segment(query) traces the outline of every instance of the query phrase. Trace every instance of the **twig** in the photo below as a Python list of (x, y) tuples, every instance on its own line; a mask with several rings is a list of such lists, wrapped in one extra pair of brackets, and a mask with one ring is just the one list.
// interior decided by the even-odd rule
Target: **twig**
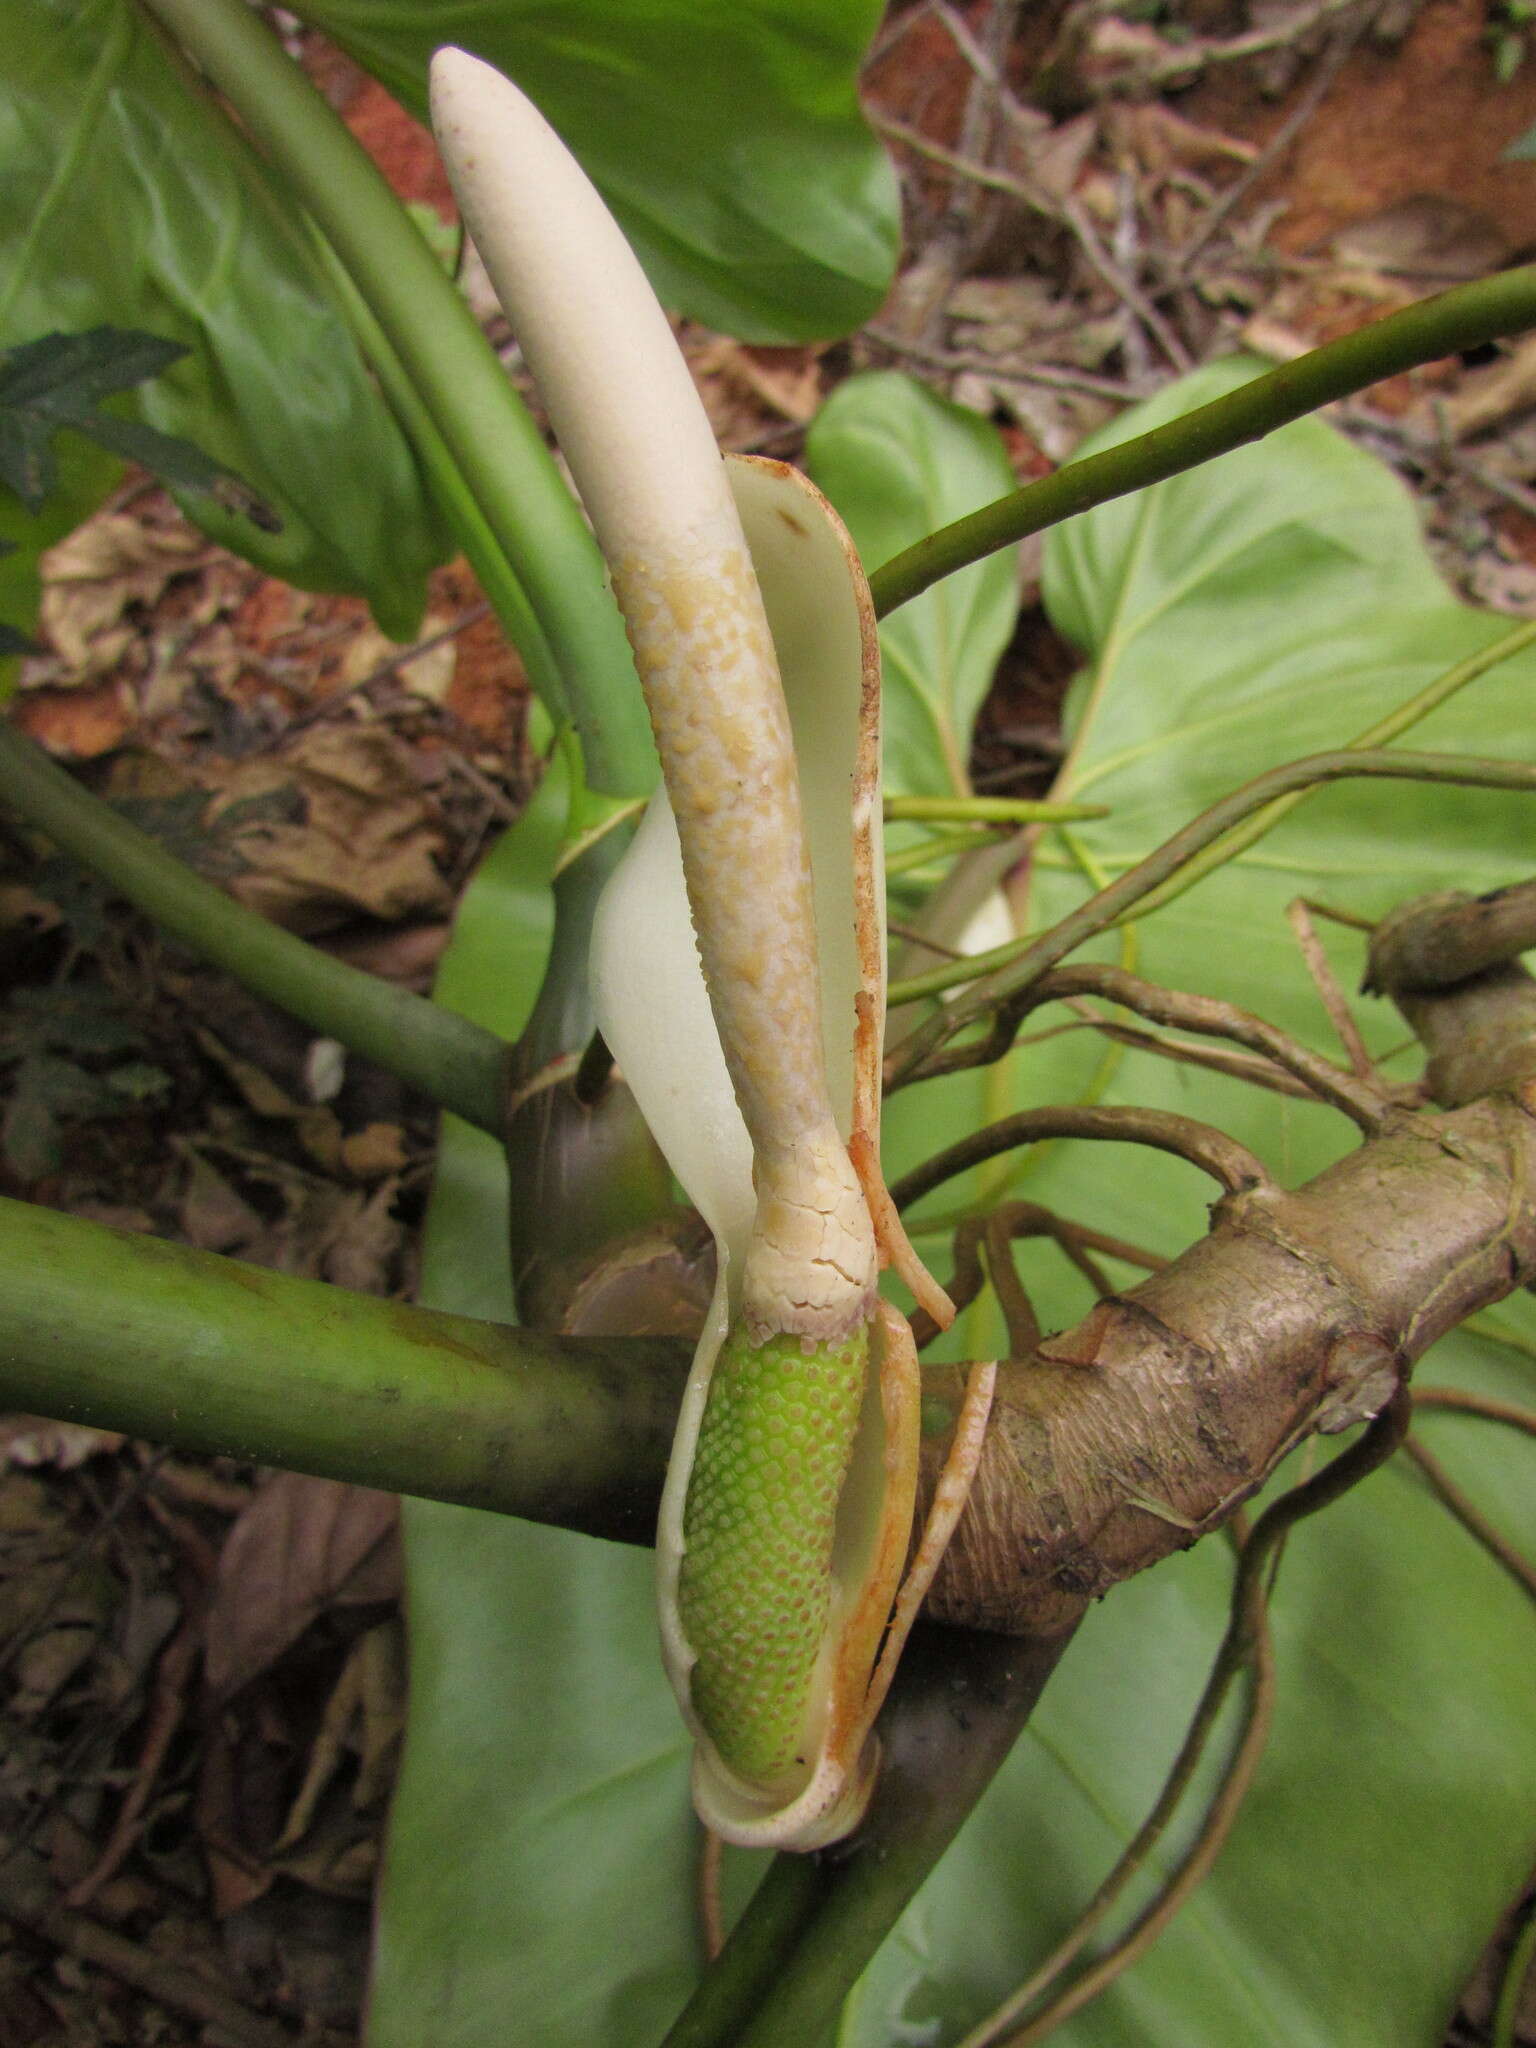
[(90, 1870), (65, 1894), (65, 1904), (72, 1909), (83, 1909), (116, 1873), (135, 1844), (141, 1819), (185, 1709), (188, 1683), (196, 1663), (200, 1641), (200, 1625), (186, 1618), (159, 1658), (145, 1734), (133, 1778), (106, 1843)]
[(901, 337), (882, 325), (872, 323), (863, 330), (864, 338), (897, 355), (905, 356), (932, 368), (950, 371), (968, 371), (983, 374), (1002, 384), (1033, 384), (1107, 398), (1124, 405), (1140, 395), (1136, 387), (1125, 381), (1049, 364), (1024, 362), (1015, 356), (990, 356), (983, 352), (946, 349)]
[[(1240, 205), (1275, 162), (1281, 159), (1323, 102), (1366, 26), (1365, 18), (1339, 37), (1324, 57), (1297, 104), (1256, 157), (1215, 202), (1188, 243), (1177, 254), (1175, 268), (1181, 280), (1234, 210)], [(1357, 0), (1321, 0), (1315, 14), (1319, 21), (1354, 4)], [(1255, 33), (1274, 35), (1274, 30)]]
[(1016, 1113), (959, 1140), (891, 1184), (890, 1195), (898, 1208), (906, 1208), (950, 1178), (1016, 1147), (1056, 1137), (1139, 1144), (1171, 1153), (1206, 1172), (1230, 1195), (1272, 1185), (1263, 1163), (1245, 1147), (1214, 1128), (1178, 1114), (1141, 1108), (1072, 1105), (1043, 1107)]
[(1403, 1448), (1423, 1473), (1436, 1496), (1475, 1541), (1536, 1601), (1536, 1568), (1489, 1520), (1450, 1475), (1440, 1460), (1415, 1437), (1409, 1437)]
[(103, 1970), (127, 1986), (217, 2032), (237, 2048), (293, 2048), (294, 2037), (278, 2023), (264, 2019), (200, 1977), (55, 1902), (39, 1865), (28, 1872), (0, 1872), (0, 1916), (86, 1963)]
[[(990, 1037), (960, 1048), (925, 1067), (923, 1077), (991, 1062), (1010, 1046), (1019, 1024), (1036, 1009), (1051, 1001), (1093, 996), (1116, 1004), (1161, 1025), (1236, 1042), (1296, 1078), (1308, 1094), (1336, 1108), (1368, 1135), (1379, 1129), (1390, 1105), (1388, 1097), (1374, 1081), (1352, 1078), (1272, 1024), (1221, 1000), (1162, 988), (1116, 967), (1084, 964), (1054, 970), (1028, 986), (998, 1010)], [(999, 1026), (1007, 1027), (1007, 1043), (1002, 1045)]]

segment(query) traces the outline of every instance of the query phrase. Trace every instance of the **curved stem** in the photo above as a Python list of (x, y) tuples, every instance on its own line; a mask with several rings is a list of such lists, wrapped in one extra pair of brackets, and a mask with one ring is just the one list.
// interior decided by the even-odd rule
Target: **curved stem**
[(0, 722), (0, 801), (111, 886), (172, 938), (236, 978), (243, 986), (424, 1092), (431, 1100), (497, 1136), (501, 1129), (508, 1048), (492, 1034), (404, 989), (344, 964), (252, 911), (192, 870), (71, 778), (17, 730)]
[(1076, 462), (945, 527), (892, 558), (870, 578), (878, 616), (884, 616), (948, 575), (989, 554), (1090, 508), (1192, 469), (1390, 375), (1536, 326), (1536, 265), (1527, 265), (1437, 295), (1319, 348), (1162, 427)]
[(362, 147), (244, 0), (138, 0), (225, 97), (250, 135), (321, 228), (395, 352), (521, 585), (559, 667), (564, 702), (551, 708), (577, 725), (589, 782), (609, 795), (643, 795), (655, 780), (654, 754), (629, 652), (592, 538), (532, 419), (517, 397), (466, 304)]
[[(887, 1074), (888, 1087), (917, 1078), (932, 1052), (1040, 977), (1092, 937), (1109, 927), (1221, 836), (1280, 797), (1319, 784), (1359, 777), (1434, 781), (1536, 793), (1536, 763), (1380, 749), (1345, 749), (1305, 757), (1266, 773), (1208, 808), (1146, 857), (1045, 932), (938, 969), (923, 977), (923, 993), (976, 980), (966, 992), (906, 1038), (892, 1055)], [(891, 1000), (911, 1000), (912, 983), (892, 985)]]
[(0, 1200), (0, 1380), (6, 1405), (174, 1444), (519, 1515), (648, 1545), (691, 1347), (670, 1339), (555, 1338), (352, 1293), (13, 1201)]
[(1045, 1107), (1016, 1113), (965, 1137), (890, 1184), (890, 1195), (898, 1208), (906, 1208), (946, 1180), (1014, 1147), (1051, 1138), (1074, 1138), (1139, 1144), (1170, 1152), (1209, 1173), (1230, 1195), (1271, 1184), (1262, 1162), (1245, 1147), (1214, 1128), (1173, 1113), (1138, 1108), (1069, 1105)]

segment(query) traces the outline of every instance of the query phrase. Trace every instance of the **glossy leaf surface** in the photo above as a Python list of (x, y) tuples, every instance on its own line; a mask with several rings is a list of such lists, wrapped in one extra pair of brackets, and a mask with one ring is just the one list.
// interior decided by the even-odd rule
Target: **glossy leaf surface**
[(855, 87), (859, 60), (883, 12), (877, 0), (748, 0), (726, 8), (707, 0), (461, 0), (448, 10), (434, 0), (306, 0), (295, 12), (333, 36), (423, 118), (428, 59), (447, 40), (491, 62), (530, 95), (595, 179), (666, 305), (750, 341), (796, 341), (842, 334), (874, 315), (888, 287), (899, 242), (899, 207), (892, 168), (859, 113)]
[[(1011, 490), (1016, 482), (995, 427), (899, 372), (868, 372), (843, 382), (817, 415), (807, 438), (807, 467), (848, 525), (869, 572), (930, 532)], [(1015, 550), (997, 553), (936, 585), (881, 623), (885, 785), (893, 794), (967, 795), (970, 732), (1018, 613)]]
[[(1053, 2037), (1075, 2048), (1223, 2040), (1432, 2048), (1492, 1926), (1527, 1868), (1536, 1811), (1529, 1719), (1536, 1655), (1529, 1603), (1404, 1470), (1395, 1467), (1292, 1539), (1274, 1608), (1281, 1709), (1255, 1794), (1213, 1876), (1147, 1961)], [(1080, 866), (1109, 879), (1215, 797), (1278, 761), (1344, 742), (1506, 625), (1454, 602), (1432, 568), (1401, 486), (1322, 423), (1307, 420), (1201, 471), (1072, 522), (1047, 540), (1046, 597), (1054, 619), (1089, 660), (1068, 710), (1073, 752), (1056, 793), (1108, 803), (1111, 816), (1074, 829)], [(942, 2015), (944, 2040), (1001, 1996), (1072, 1919), (1156, 1795), (1223, 1622), (1230, 1570), (1219, 1544), (1209, 1543), (1120, 1589), (1087, 1622), (1004, 1775), (881, 1956), (845, 2024), (845, 2041), (882, 2044)], [(1346, 784), (1313, 798), (1269, 838), (1136, 929), (1096, 948), (1157, 981), (1238, 1001), (1336, 1054), (1282, 912), (1303, 891), (1368, 916), (1433, 887), (1492, 888), (1526, 871), (1534, 814), (1520, 798), (1426, 786)], [(1289, 1182), (1310, 1176), (1352, 1141), (1336, 1116), (1075, 1033), (1015, 1052), (1005, 1106), (1086, 1098), (1151, 1104), (1205, 1118), (1252, 1144)], [(1054, 1145), (1012, 1166), (1019, 1193), (1167, 1252), (1198, 1235), (1210, 1189), (1187, 1167), (1123, 1147)], [(1536, 667), (1528, 655), (1473, 685), (1403, 743), (1497, 754), (1525, 750)], [(1534, 1535), (1528, 1442), (1435, 1419), (1428, 1424), (1493, 1519), (1528, 1548)], [(1530, 1400), (1529, 1367), (1461, 1335), (1440, 1345), (1420, 1373)], [(1066, 852), (1050, 841), (1018, 906), (1029, 929), (1060, 915), (1091, 886)], [(1048, 1329), (1077, 1319), (1087, 1296), (1050, 1247), (1020, 1257)], [(1126, 435), (1217, 395), (1249, 371), (1225, 364), (1189, 380), (1118, 424)], [(955, 1134), (922, 1109), (920, 1088), (906, 1101), (900, 1139), (911, 1155)], [(1363, 938), (1326, 937), (1346, 988), (1358, 984)], [(1377, 1003), (1362, 1014), (1373, 1045), (1400, 1044), (1401, 1020)], [(1536, 1330), (1525, 1296), (1496, 1313), (1507, 1324)]]
[(421, 612), (426, 570), (445, 552), (408, 447), (374, 386), (290, 201), (129, 0), (20, 0), (7, 12), (4, 69), (0, 81), (0, 239), (12, 257), (0, 294), (0, 347), (109, 322), (185, 344), (192, 353), (126, 400), (122, 416), (186, 439), (246, 481), (283, 521), (273, 535), (199, 497), (187, 509), (209, 533), (275, 574), (307, 587), (362, 590), (393, 637), (409, 637)]

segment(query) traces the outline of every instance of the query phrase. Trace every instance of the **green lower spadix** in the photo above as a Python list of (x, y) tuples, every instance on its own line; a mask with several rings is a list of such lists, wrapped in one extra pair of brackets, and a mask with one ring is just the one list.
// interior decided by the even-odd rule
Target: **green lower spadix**
[(768, 1784), (801, 1764), (805, 1709), (826, 1624), (835, 1519), (859, 1415), (869, 1342), (867, 1326), (838, 1343), (826, 1343), (807, 1353), (799, 1335), (776, 1336), (754, 1347), (741, 1329), (729, 1335), (714, 1366), (684, 1509), (684, 1549), (679, 1578), (679, 1611), (683, 1632), (697, 1659), (690, 1678), (694, 1708), (723, 1763), (743, 1779)]

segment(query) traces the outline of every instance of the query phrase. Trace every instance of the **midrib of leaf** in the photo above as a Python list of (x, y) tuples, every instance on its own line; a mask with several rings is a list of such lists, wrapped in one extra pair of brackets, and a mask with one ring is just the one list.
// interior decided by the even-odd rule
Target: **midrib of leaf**
[(1090, 738), (1108, 686), (1121, 655), (1139, 628), (1136, 624), (1127, 625), (1125, 615), (1131, 588), (1146, 545), (1153, 507), (1153, 493), (1143, 493), (1138, 503), (1135, 525), (1113, 611), (1102, 644), (1078, 728), (1051, 788), (1051, 796), (1062, 799), (1077, 792), (1077, 764)]
[(125, 12), (115, 15), (88, 81), (73, 128), (67, 134), (53, 174), (34, 213), (31, 224), (12, 267), (9, 287), (0, 293), (0, 325), (9, 318), (17, 296), (29, 279), (33, 258), (77, 174), (94, 134), (115, 73), (122, 67), (133, 31), (132, 19)]
[[(898, 671), (932, 727), (941, 750), (954, 794), (963, 797), (971, 795), (969, 779), (960, 762), (952, 720), (923, 685), (910, 657), (897, 644), (888, 641), (881, 643), (885, 660)], [(943, 673), (947, 679), (951, 671), (946, 660), (943, 664)], [(944, 692), (948, 695), (947, 681)]]

